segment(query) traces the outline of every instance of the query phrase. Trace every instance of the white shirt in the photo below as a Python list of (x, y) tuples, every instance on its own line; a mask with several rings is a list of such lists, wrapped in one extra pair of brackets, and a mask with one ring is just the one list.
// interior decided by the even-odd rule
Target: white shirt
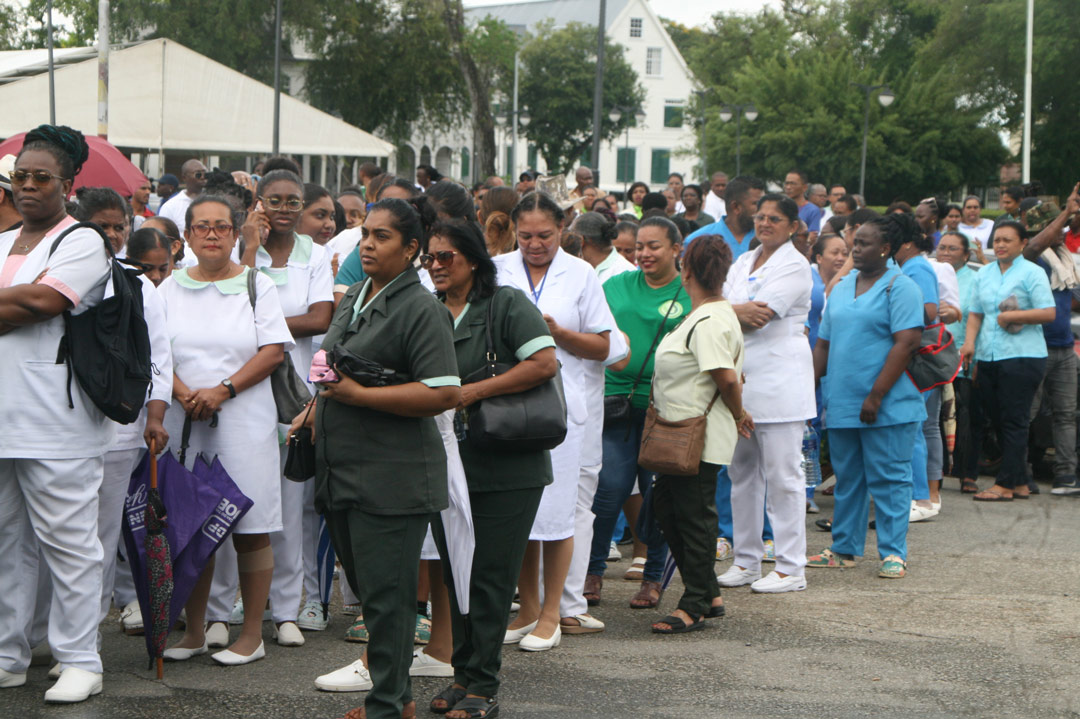
[(608, 256), (594, 268), (599, 280), (602, 284), (612, 277), (624, 272), (637, 270), (637, 268), (618, 252), (616, 248), (612, 247)]
[(937, 275), (938, 280), (939, 302), (938, 306), (940, 311), (941, 306), (946, 304), (961, 309), (960, 294), (955, 269), (949, 264), (931, 260), (930, 263)]
[[(56, 363), (60, 341), (65, 332), (63, 315), (58, 315), (49, 320), (19, 327), (0, 337), (0, 458), (71, 459), (103, 456), (112, 443), (115, 425), (90, 401), (75, 378), (71, 378), (70, 386), (73, 409), (68, 405), (68, 367)], [(74, 303), (73, 314), (78, 314), (102, 302), (110, 272), (108, 255), (100, 235), (90, 229), (79, 229), (65, 238), (50, 257), (51, 246), (60, 233), (76, 221), (68, 217), (51, 230), (27, 256), (12, 278), (11, 286), (34, 283), (45, 268), (49, 270), (40, 283), (54, 288)], [(21, 230), (17, 229), (0, 234), (0, 264), (7, 259)]]
[(705, 197), (703, 210), (706, 214), (710, 215), (718, 220), (727, 214), (726, 209), (726, 204), (724, 199), (718, 196), (710, 190)]
[[(167, 332), (166, 304), (151, 281), (141, 274), (144, 316), (147, 326), (150, 340), (152, 369), (150, 391), (147, 403), (154, 400), (161, 400), (168, 406), (172, 401), (173, 369), (171, 346)], [(143, 435), (148, 417), (145, 404), (137, 421), (127, 425), (117, 425), (115, 438), (110, 451), (139, 449), (145, 446)]]
[(762, 246), (741, 255), (729, 271), (722, 295), (734, 306), (753, 301), (765, 302), (776, 316), (761, 329), (751, 330), (744, 329), (746, 383), (743, 390), (743, 404), (756, 422), (786, 422), (806, 420), (816, 416), (812, 355), (804, 331), (811, 304), (812, 276), (809, 262), (789, 242), (782, 245), (757, 271), (751, 271), (755, 261), (762, 255)]
[(190, 197), (186, 191), (182, 190), (169, 198), (161, 207), (157, 215), (174, 221), (182, 236), (186, 229), (186, 213), (194, 198)]
[(993, 220), (982, 218), (978, 225), (969, 225), (962, 222), (958, 224), (958, 230), (968, 237), (969, 241), (980, 243), (984, 249), (989, 249), (991, 245), (990, 241), (994, 224)]

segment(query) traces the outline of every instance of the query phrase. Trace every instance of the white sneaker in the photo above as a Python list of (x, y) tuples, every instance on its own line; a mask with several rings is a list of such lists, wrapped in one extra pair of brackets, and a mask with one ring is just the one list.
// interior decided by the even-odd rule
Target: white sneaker
[(781, 577), (776, 571), (772, 571), (767, 575), (751, 584), (751, 591), (758, 593), (780, 593), (805, 590), (807, 585), (805, 577), (792, 575)]
[(0, 689), (7, 688), (13, 688), (22, 686), (26, 683), (27, 673), (15, 673), (0, 669)]
[(414, 653), (413, 659), (409, 672), (409, 676), (438, 677), (454, 677), (454, 669), (451, 663), (441, 661), (425, 653), (422, 648), (418, 648)]
[(297, 624), (300, 629), (307, 631), (323, 631), (328, 625), (329, 620), (328, 612), (324, 610), (322, 603), (318, 601), (307, 601), (303, 607), (298, 617)]
[(280, 646), (291, 647), (303, 646), (306, 640), (295, 622), (283, 622), (281, 625), (276, 627), (273, 633), (274, 638)]
[(45, 701), (49, 703), (76, 703), (81, 702), (94, 695), (100, 694), (102, 690), (102, 673), (95, 673), (73, 667), (68, 667), (62, 671), (59, 679), (45, 694)]
[(736, 565), (732, 565), (727, 571), (717, 577), (717, 581), (721, 586), (728, 587), (735, 587), (750, 584), (761, 578), (760, 569), (745, 569), (741, 568)]
[(358, 660), (338, 670), (318, 677), (315, 681), (316, 687), (322, 691), (335, 692), (348, 692), (367, 691), (371, 689), (373, 685), (369, 673), (362, 660)]
[(123, 633), (130, 635), (142, 634), (144, 630), (144, 625), (140, 607), (137, 600), (128, 604), (121, 610), (120, 617)]
[(913, 503), (909, 515), (909, 523), (921, 522), (939, 515), (939, 509), (929, 508), (918, 505)]
[(228, 646), (229, 642), (229, 630), (228, 625), (224, 622), (211, 622), (205, 630), (206, 645), (210, 648), (222, 648)]
[(621, 560), (622, 556), (620, 551), (616, 542), (612, 541), (609, 548), (609, 554), (607, 558), (607, 562), (617, 562)]

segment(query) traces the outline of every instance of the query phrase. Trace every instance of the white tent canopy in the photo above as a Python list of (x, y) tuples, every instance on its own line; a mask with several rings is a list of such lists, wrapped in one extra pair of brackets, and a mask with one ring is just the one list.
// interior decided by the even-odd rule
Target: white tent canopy
[[(272, 149), (273, 89), (170, 40), (158, 38), (109, 53), (109, 141), (118, 147), (165, 151), (189, 151), (216, 154), (266, 154)], [(389, 157), (395, 146), (286, 94), (281, 93), (280, 150), (284, 154), (365, 157)], [(87, 134), (97, 134), (97, 59), (92, 59), (55, 69), (56, 123), (69, 125)], [(48, 75), (44, 73), (0, 85), (0, 137), (8, 137), (49, 121)]]

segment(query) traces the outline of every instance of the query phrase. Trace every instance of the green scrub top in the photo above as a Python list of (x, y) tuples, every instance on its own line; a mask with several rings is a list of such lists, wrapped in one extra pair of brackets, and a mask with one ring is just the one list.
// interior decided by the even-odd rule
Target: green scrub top
[[(315, 508), (322, 513), (358, 508), (373, 514), (397, 515), (439, 512), (448, 506), (447, 463), (444, 445), (433, 417), (406, 417), (320, 398), (316, 410), (316, 447)], [(432, 387), (460, 385), (453, 345), (453, 320), (447, 309), (420, 284), (417, 271), (411, 266), (368, 301), (371, 279), (350, 288), (340, 303), (321, 347), (328, 350), (340, 343), (350, 351), (396, 371), (407, 382), (421, 382)]]
[[(485, 366), (486, 344), (485, 325), (489, 306), (494, 301), (493, 336), (498, 362), (510, 364), (522, 361), (542, 349), (556, 345), (541, 314), (525, 294), (515, 288), (501, 287), (494, 297), (476, 300), (468, 305), (458, 317), (454, 329), (454, 347), (461, 376), (465, 377)], [(524, 452), (495, 452), (474, 447), (467, 435), (459, 447), (470, 492), (502, 491), (541, 487), (552, 483), (553, 477), (549, 451), (544, 450)]]

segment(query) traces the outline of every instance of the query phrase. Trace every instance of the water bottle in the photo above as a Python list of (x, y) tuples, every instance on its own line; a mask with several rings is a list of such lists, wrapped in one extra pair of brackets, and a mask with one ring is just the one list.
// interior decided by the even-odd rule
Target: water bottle
[(821, 483), (821, 477), (819, 457), (819, 442), (817, 434), (808, 420), (805, 427), (802, 442), (802, 466), (807, 487), (818, 487)]

